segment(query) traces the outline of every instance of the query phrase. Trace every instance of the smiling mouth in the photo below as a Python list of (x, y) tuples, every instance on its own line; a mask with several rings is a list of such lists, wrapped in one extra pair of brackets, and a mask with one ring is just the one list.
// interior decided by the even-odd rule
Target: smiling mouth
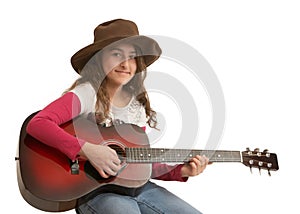
[(119, 70), (115, 70), (115, 72), (119, 73), (126, 74), (130, 75), (130, 72), (126, 71)]

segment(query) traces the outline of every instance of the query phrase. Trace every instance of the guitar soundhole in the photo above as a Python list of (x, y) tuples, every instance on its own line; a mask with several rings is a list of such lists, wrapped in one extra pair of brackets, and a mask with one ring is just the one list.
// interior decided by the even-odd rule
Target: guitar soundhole
[[(84, 171), (86, 172), (87, 176), (91, 177), (91, 178), (96, 180), (100, 182), (105, 182), (103, 181), (109, 182), (115, 178), (115, 176), (112, 176), (108, 178), (103, 178), (98, 172), (92, 165), (89, 161), (86, 161), (84, 165)], [(112, 145), (108, 145), (108, 146), (116, 151), (121, 161), (123, 162), (123, 161), (126, 156), (125, 152), (120, 146), (113, 144)]]
[(125, 153), (124, 149), (119, 146), (115, 144), (110, 144), (112, 145), (108, 145), (108, 146), (116, 151), (118, 155), (120, 160), (122, 161), (120, 162), (124, 162), (124, 158), (126, 157), (126, 153)]

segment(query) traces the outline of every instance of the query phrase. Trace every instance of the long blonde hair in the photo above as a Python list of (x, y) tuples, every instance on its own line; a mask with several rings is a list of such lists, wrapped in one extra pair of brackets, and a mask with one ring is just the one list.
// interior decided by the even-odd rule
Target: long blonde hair
[[(77, 79), (67, 91), (69, 91), (73, 89), (77, 86), (86, 82), (90, 83), (97, 93), (96, 94), (95, 116), (97, 123), (101, 123), (107, 119), (110, 119), (109, 113), (110, 109), (110, 98), (106, 88), (107, 81), (105, 72), (100, 64), (97, 60), (99, 60), (99, 54), (101, 54), (101, 50), (93, 56), (80, 72), (81, 77)], [(148, 95), (144, 85), (144, 81), (147, 73), (146, 69), (146, 65), (142, 56), (135, 56), (137, 67), (136, 73), (134, 76), (123, 88), (128, 93), (132, 95), (144, 106), (147, 118), (147, 122), (150, 127), (155, 128), (157, 127), (156, 113), (151, 107)], [(137, 51), (139, 51), (139, 47), (135, 47)]]

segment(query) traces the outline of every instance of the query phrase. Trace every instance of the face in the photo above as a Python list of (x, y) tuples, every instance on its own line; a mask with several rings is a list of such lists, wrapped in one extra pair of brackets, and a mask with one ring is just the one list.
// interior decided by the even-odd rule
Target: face
[(124, 85), (130, 81), (136, 73), (137, 67), (136, 59), (135, 58), (137, 54), (135, 49), (133, 45), (127, 44), (123, 44), (107, 49), (103, 51), (102, 58), (102, 66), (107, 78), (108, 83), (120, 86)]

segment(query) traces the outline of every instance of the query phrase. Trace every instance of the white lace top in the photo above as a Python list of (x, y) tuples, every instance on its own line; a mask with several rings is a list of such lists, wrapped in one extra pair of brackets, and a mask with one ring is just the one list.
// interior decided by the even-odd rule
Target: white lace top
[[(135, 97), (132, 98), (126, 107), (121, 107), (111, 106), (110, 113), (111, 120), (105, 121), (106, 126), (110, 126), (112, 124), (129, 123), (137, 125), (141, 127), (146, 126), (147, 122), (146, 114), (145, 112), (145, 108), (137, 101)], [(90, 83), (85, 83), (75, 87), (71, 92), (77, 95), (80, 101), (81, 105), (81, 110), (80, 114), (88, 115), (90, 113), (95, 111), (96, 97), (96, 93), (94, 89)]]

